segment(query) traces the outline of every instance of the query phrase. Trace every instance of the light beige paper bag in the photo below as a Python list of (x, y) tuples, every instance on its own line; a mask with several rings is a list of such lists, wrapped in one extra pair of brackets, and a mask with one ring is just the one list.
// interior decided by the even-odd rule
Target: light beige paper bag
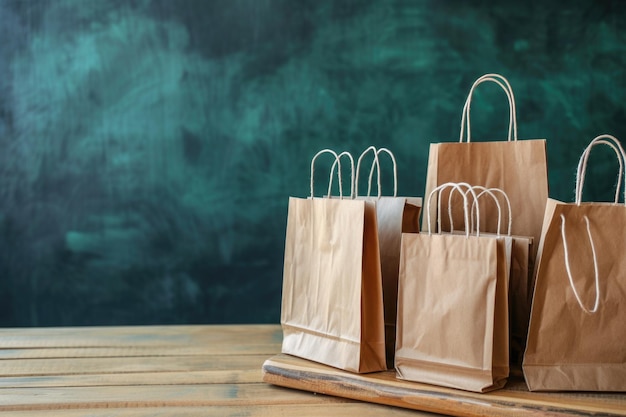
[[(439, 185), (449, 182), (462, 182), (482, 185), (488, 188), (498, 188), (506, 192), (511, 201), (512, 207), (519, 208), (514, 214), (512, 234), (520, 236), (532, 236), (537, 242), (541, 233), (541, 224), (548, 195), (546, 144), (545, 140), (517, 140), (517, 126), (515, 102), (513, 92), (507, 80), (499, 74), (487, 74), (476, 80), (469, 92), (463, 111), (459, 143), (439, 143), (430, 145), (425, 196)], [(502, 87), (507, 95), (510, 108), (508, 142), (471, 142), (470, 117), (471, 100), (473, 92), (478, 85), (486, 81), (493, 82)], [(490, 209), (486, 209), (483, 214), (488, 221), (487, 230), (494, 230), (497, 215)], [(454, 219), (456, 224), (462, 225), (463, 217), (457, 213)], [(467, 124), (467, 141), (464, 143), (464, 132)], [(447, 219), (443, 218), (443, 227), (447, 230)], [(535, 251), (531, 255), (531, 262), (534, 261)], [(430, 216), (435, 221), (434, 211)], [(422, 230), (426, 229), (427, 225), (422, 224)], [(434, 223), (429, 226), (434, 228)]]
[[(397, 334), (395, 366), (398, 378), (479, 392), (483, 392), (502, 387), (508, 376), (508, 312), (507, 284), (508, 276), (505, 240), (469, 234), (469, 227), (465, 235), (424, 233), (418, 234), (403, 234), (400, 267)], [(438, 187), (431, 192), (427, 201), (427, 209), (434, 194), (446, 187), (454, 187), (462, 193), (464, 202), (464, 224), (469, 225), (469, 209), (467, 196), (458, 184), (449, 183)]]
[[(349, 198), (343, 198), (340, 178), (340, 198), (313, 198), (313, 169), (316, 158), (325, 151), (338, 157), (333, 151), (323, 150), (314, 157), (311, 164), (311, 198), (306, 199), (290, 197), (286, 233), (281, 320), (284, 335), (282, 347), (283, 352), (353, 372), (372, 372), (386, 369), (382, 288), (375, 205), (371, 202)], [(341, 174), (341, 163), (337, 170)]]
[[(355, 187), (358, 198), (363, 198), (376, 204), (383, 290), (387, 368), (394, 368), (393, 359), (395, 350), (397, 302), (401, 238), (403, 233), (419, 233), (419, 218), (422, 205), (422, 198), (397, 196), (397, 167), (395, 158), (392, 152), (385, 148), (376, 149), (372, 145), (360, 155), (357, 162)], [(382, 196), (381, 177), (379, 158), (381, 153), (386, 153), (390, 158), (393, 166), (394, 186), (393, 197)], [(360, 177), (360, 168), (364, 157), (371, 152), (374, 156), (369, 175), (367, 197), (358, 197), (358, 181)], [(377, 173), (378, 195), (371, 198), (372, 179), (375, 168)]]
[[(583, 391), (626, 391), (626, 259), (624, 248), (626, 233), (626, 207), (618, 201), (625, 155), (618, 140), (608, 134), (594, 138), (581, 157), (577, 177), (575, 203), (565, 203), (550, 199), (547, 204), (537, 262), (537, 277), (531, 313), (528, 340), (522, 367), (530, 391), (578, 390)], [(582, 191), (588, 154), (595, 144), (607, 144), (615, 150), (620, 161), (620, 173), (616, 193), (615, 203), (582, 203)]]

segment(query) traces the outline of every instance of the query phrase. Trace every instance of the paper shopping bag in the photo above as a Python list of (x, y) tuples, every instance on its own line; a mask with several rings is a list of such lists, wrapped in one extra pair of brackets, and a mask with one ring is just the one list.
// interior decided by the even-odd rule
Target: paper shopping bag
[(372, 372), (386, 369), (382, 288), (375, 205), (371, 202), (349, 198), (317, 198), (312, 195), (309, 199), (290, 197), (289, 202), (285, 249), (281, 321), (283, 332), (282, 352), (354, 372)]
[[(507, 282), (508, 276), (505, 243), (504, 239), (469, 234), (469, 227), (465, 234), (437, 233), (403, 234), (399, 281), (398, 314), (395, 366), (399, 378), (472, 391), (483, 392), (502, 387), (508, 376), (508, 313)], [(469, 225), (467, 197), (464, 193), (464, 224)], [(427, 200), (427, 209), (433, 195), (443, 187), (460, 185), (445, 184), (432, 191)]]
[[(509, 313), (509, 343), (510, 349), (509, 354), (510, 364), (516, 372), (521, 374), (521, 367), (528, 329), (531, 301), (529, 290), (533, 270), (530, 261), (530, 256), (533, 246), (533, 237), (512, 235), (512, 228), (514, 219), (512, 206), (507, 194), (503, 190), (496, 188), (487, 188), (480, 186), (474, 186), (474, 189), (478, 190), (477, 199), (472, 206), (472, 210), (483, 195), (490, 195), (495, 203), (494, 207), (498, 214), (498, 219), (507, 218), (508, 222), (506, 234), (502, 235), (503, 224), (499, 221), (496, 230), (489, 230), (488, 232), (495, 232), (496, 236), (506, 240), (509, 265)], [(486, 211), (486, 206), (481, 202), (481, 211)], [(481, 217), (481, 224), (485, 224), (487, 219)], [(453, 224), (452, 216), (449, 215), (450, 224)], [(503, 211), (508, 214), (503, 215)]]
[(592, 147), (598, 144), (607, 144), (615, 150), (620, 161), (620, 170), (623, 172), (624, 152), (618, 140), (608, 134), (594, 138), (581, 157), (577, 177), (575, 203), (565, 203), (548, 199), (537, 261), (537, 275), (532, 306), (527, 345), (522, 368), (530, 391), (578, 390), (583, 391), (626, 391), (626, 258), (623, 245), (626, 234), (626, 206), (617, 202), (622, 176), (620, 172), (615, 203), (582, 203), (582, 188), (588, 155)]
[[(542, 220), (548, 193), (546, 143), (544, 139), (530, 140), (517, 140), (517, 126), (515, 102), (513, 92), (507, 80), (498, 74), (488, 74), (477, 79), (471, 88), (463, 110), (460, 139), (459, 143), (438, 143), (430, 144), (425, 196), (439, 185), (448, 182), (462, 182), (502, 189), (509, 197), (513, 207), (521, 208), (514, 213), (512, 235), (529, 236), (538, 241), (541, 231)], [(497, 83), (505, 92), (509, 100), (510, 112), (508, 142), (471, 142), (470, 119), (471, 98), (476, 86), (487, 81)], [(489, 221), (488, 228), (493, 230), (497, 217), (491, 209), (486, 209), (483, 214)], [(457, 213), (454, 219), (456, 224), (462, 225), (463, 218)], [(447, 218), (441, 220), (447, 231)], [(530, 262), (534, 262), (535, 252), (534, 247)], [(464, 143), (465, 127), (467, 127), (467, 141)], [(434, 211), (431, 215), (433, 223), (435, 219)]]
[(533, 267), (531, 262), (534, 245), (534, 238), (527, 236), (522, 236), (512, 235), (512, 241), (513, 245), (512, 250), (510, 275), (509, 284), (509, 307), (510, 351), (509, 355), (510, 359), (510, 364), (515, 367), (516, 371), (520, 373), (526, 343), (532, 297), (532, 279)]
[[(395, 157), (391, 151), (385, 148), (377, 149), (371, 145), (360, 156), (357, 163), (355, 188), (357, 192), (357, 197), (374, 202), (376, 206), (382, 277), (387, 367), (392, 369), (395, 349), (398, 282), (400, 251), (402, 233), (419, 233), (419, 218), (423, 199), (419, 197), (406, 197), (397, 195), (397, 167)], [(392, 163), (394, 182), (393, 196), (382, 196), (381, 177), (379, 158), (381, 153), (386, 153), (390, 158)], [(373, 155), (373, 159), (368, 180), (367, 197), (358, 197), (358, 183), (361, 164), (365, 156), (371, 152)], [(376, 168), (378, 196), (371, 196), (373, 174)]]

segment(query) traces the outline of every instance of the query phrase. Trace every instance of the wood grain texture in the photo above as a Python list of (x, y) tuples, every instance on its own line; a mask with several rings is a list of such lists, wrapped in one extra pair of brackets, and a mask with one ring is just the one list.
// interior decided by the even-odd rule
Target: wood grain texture
[(258, 368), (250, 369), (195, 371), (165, 372), (118, 373), (104, 374), (70, 375), (57, 375), (10, 377), (0, 377), (0, 388), (33, 388), (56, 387), (68, 387), (77, 386), (81, 387), (98, 386), (128, 386), (151, 385), (187, 385), (210, 384), (242, 384), (262, 382), (262, 374), (260, 364)]
[(396, 380), (392, 371), (368, 375), (355, 375), (284, 355), (279, 355), (282, 332), (279, 325), (253, 325), (249, 326), (169, 326), (80, 328), (0, 329), (0, 416), (123, 416), (132, 417), (155, 416), (321, 416), (431, 415), (428, 411), (456, 415), (480, 416), (591, 415), (626, 415), (626, 401), (623, 395), (529, 393), (522, 382), (512, 383), (506, 389), (488, 394), (476, 394)]
[[(350, 402), (338, 403), (308, 404), (305, 405), (292, 404), (277, 406), (273, 405), (239, 406), (182, 407), (157, 407), (102, 409), (74, 409), (62, 411), (63, 417), (165, 417), (173, 416), (184, 417), (223, 417), (227, 416), (269, 417), (283, 416), (314, 417), (326, 416), (339, 417), (379, 417), (384, 416), (397, 417), (433, 417), (433, 414), (394, 407), (372, 404)], [(10, 416), (19, 417), (55, 417), (59, 415), (59, 410), (27, 410), (29, 411), (12, 411)]]
[(267, 355), (241, 355), (237, 356), (229, 355), (209, 355), (205, 356), (121, 357), (86, 358), (63, 358), (6, 360), (1, 362), (0, 376), (36, 376), (59, 375), (101, 374), (118, 374), (152, 372), (176, 372), (214, 370), (260, 369)]
[(145, 326), (38, 328), (0, 329), (0, 349), (5, 349), (89, 347), (103, 348), (118, 347), (134, 349), (144, 347), (152, 349), (156, 347), (175, 347), (188, 348), (192, 346), (196, 348), (215, 345), (225, 347), (245, 349), (250, 345), (255, 346), (261, 345), (279, 347), (282, 340), (282, 332), (278, 325), (245, 325), (241, 326), (215, 325), (209, 326), (197, 325), (195, 326)]
[(280, 348), (280, 343), (255, 343), (251, 341), (247, 343), (240, 343), (236, 345), (221, 343), (214, 343), (198, 345), (150, 346), (125, 346), (103, 347), (62, 347), (40, 348), (0, 348), (0, 360), (7, 359), (30, 359), (53, 358), (99, 358), (104, 357), (179, 356), (212, 355), (231, 355), (235, 354), (248, 355), (274, 355)]
[(282, 333), (278, 325), (245, 325), (241, 326), (172, 326), (14, 329), (0, 329), (0, 415), (92, 417), (113, 416), (274, 416), (278, 415), (303, 417), (325, 415), (342, 416), (415, 415), (409, 410), (298, 391), (266, 384), (262, 380), (262, 363), (280, 351)]
[(118, 386), (104, 387), (69, 387), (29, 389), (7, 388), (0, 390), (0, 411), (24, 410), (110, 408), (165, 407), (198, 406), (242, 406), (295, 404), (321, 404), (331, 402), (344, 402), (345, 399), (314, 395), (309, 392), (288, 390), (262, 383), (254, 384), (217, 384), (195, 385)]
[(396, 379), (393, 371), (360, 375), (347, 372), (286, 355), (280, 354), (266, 361), (263, 366), (263, 380), (271, 384), (376, 403), (456, 416), (598, 416), (626, 416), (626, 394), (605, 393), (529, 393), (523, 381), (511, 380), (504, 389), (485, 394), (474, 393), (400, 380)]

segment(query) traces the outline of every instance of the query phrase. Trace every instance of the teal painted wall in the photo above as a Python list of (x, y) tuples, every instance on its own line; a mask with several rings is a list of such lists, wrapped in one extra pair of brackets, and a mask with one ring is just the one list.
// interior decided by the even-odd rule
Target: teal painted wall
[[(279, 317), (287, 197), (308, 195), (309, 158), (323, 146), (358, 153), (368, 145), (385, 146), (397, 153), (401, 195), (423, 195), (429, 142), (457, 140), (463, 103), (473, 80), (487, 72), (501, 73), (511, 81), (517, 98), (520, 138), (547, 138), (551, 196), (571, 202), (575, 167), (583, 147), (596, 135), (607, 132), (626, 139), (626, 1), (561, 1), (343, 0), (0, 0), (0, 326), (196, 323), (277, 322)], [(473, 106), (473, 137), (505, 139), (508, 116), (504, 94), (492, 85), (478, 89)], [(600, 150), (592, 156), (585, 198), (610, 201), (617, 167), (610, 151)]]

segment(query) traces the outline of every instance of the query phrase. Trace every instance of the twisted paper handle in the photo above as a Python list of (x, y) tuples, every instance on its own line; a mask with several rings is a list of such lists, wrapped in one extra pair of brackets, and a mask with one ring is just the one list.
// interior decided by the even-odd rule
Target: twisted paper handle
[[(508, 226), (507, 235), (511, 236), (512, 220), (512, 211), (510, 201), (507, 194), (502, 190), (498, 188), (487, 188), (483, 186), (472, 186), (471, 189), (477, 189), (482, 191), (476, 195), (472, 203), (470, 214), (470, 230), (474, 230), (474, 226), (475, 210), (478, 206), (478, 201), (482, 195), (487, 194), (491, 196), (495, 203), (498, 211), (497, 236), (501, 236), (502, 210), (500, 200), (495, 196), (494, 192), (500, 193), (504, 198), (507, 204), (508, 212)], [(454, 224), (452, 208), (452, 198), (455, 190), (451, 191), (448, 197), (448, 214), (451, 231), (454, 231)], [(480, 230), (480, 218), (477, 218), (477, 230)], [(466, 196), (470, 191), (470, 189), (465, 191)]]
[(597, 258), (594, 241), (593, 240), (590, 229), (590, 223), (588, 218), (585, 214), (584, 218), (586, 225), (587, 232), (590, 244), (591, 244), (592, 256), (594, 266), (595, 282), (595, 291), (596, 293), (594, 305), (592, 309), (587, 308), (582, 301), (575, 286), (572, 275), (569, 258), (569, 254), (566, 235), (566, 227), (565, 229), (566, 220), (564, 214), (561, 214), (561, 233), (564, 249), (565, 264), (570, 286), (580, 307), (585, 313), (590, 314), (597, 312), (599, 305), (600, 296), (599, 281), (599, 275)]
[[(441, 216), (441, 195), (440, 191), (447, 188), (452, 187), (461, 193), (464, 203), (464, 217), (466, 229), (466, 237), (469, 237), (470, 230), (469, 229), (469, 208), (467, 195), (461, 187), (466, 187), (475, 199), (476, 195), (470, 185), (466, 183), (455, 183), (449, 182), (439, 186), (432, 190), (427, 199), (427, 206), (428, 234), (431, 235), (431, 226), (430, 228), (431, 221), (430, 206), (432, 198), (435, 193), (438, 193), (437, 207), (438, 211), (438, 221), (437, 219), (438, 230), (441, 231), (441, 226), (440, 222)], [(480, 232), (478, 229), (476, 236), (480, 236)]]
[[(589, 155), (593, 147), (599, 144), (602, 144), (610, 146), (616, 154), (619, 164), (619, 171), (615, 194), (614, 202), (617, 204), (619, 201), (619, 194), (622, 183), (622, 177), (624, 174), (624, 163), (626, 160), (626, 154), (619, 140), (612, 135), (604, 134), (593, 139), (583, 152), (578, 163), (575, 190), (575, 201), (577, 205), (580, 205), (582, 201), (582, 191), (584, 183)], [(624, 201), (626, 205), (626, 187), (625, 185), (624, 194)]]
[(509, 104), (509, 118), (508, 141), (514, 140), (517, 141), (517, 130), (516, 107), (513, 91), (507, 79), (499, 74), (486, 74), (477, 79), (472, 86), (469, 93), (464, 106), (462, 116), (460, 136), (459, 142), (463, 142), (464, 132), (465, 127), (467, 124), (467, 142), (471, 142), (470, 110), (471, 112), (471, 101), (473, 93), (477, 86), (484, 82), (489, 81), (493, 82), (500, 86), (504, 91), (506, 93)]
[[(313, 198), (314, 196), (314, 172), (315, 162), (319, 156), (323, 154), (328, 153), (332, 154), (336, 158), (331, 168), (330, 173), (328, 192), (327, 198), (331, 196), (332, 181), (335, 168), (337, 166), (337, 173), (339, 184), (339, 194), (340, 198), (343, 198), (343, 191), (342, 180), (341, 165), (340, 156), (347, 155), (352, 162), (352, 177), (354, 172), (354, 165), (353, 160), (350, 154), (346, 152), (342, 152), (339, 156), (335, 151), (328, 149), (324, 149), (315, 154), (311, 161), (310, 178), (310, 197)], [(350, 184), (353, 185), (353, 178)]]
[(506, 202), (508, 211), (508, 222), (507, 235), (510, 236), (512, 228), (512, 212), (510, 200), (508, 196), (502, 189), (496, 188), (486, 188), (481, 186), (475, 187), (483, 190), (477, 195), (477, 200), (474, 200), (471, 210), (471, 220), (473, 223), (474, 214), (474, 208), (478, 203), (478, 199), (484, 194), (489, 194), (493, 198), (496, 203), (498, 210), (498, 214), (497, 235), (500, 236), (501, 234), (501, 207), (500, 202), (495, 195), (494, 192), (496, 192), (503, 196)]
[[(360, 176), (360, 169), (363, 158), (371, 151), (374, 155), (368, 183), (368, 190), (367, 197), (371, 196), (370, 195), (371, 189), (371, 184), (374, 167), (379, 167), (379, 160), (378, 162), (379, 151), (373, 146), (369, 146), (366, 150), (362, 152), (357, 161), (355, 179), (356, 195), (358, 198), (358, 183)], [(382, 196), (381, 195), (381, 179), (380, 168), (377, 172), (378, 176), (377, 178), (378, 182), (378, 197)]]
[(348, 151), (344, 151), (339, 154), (331, 167), (330, 172), (329, 182), (328, 189), (328, 195), (330, 198), (333, 182), (334, 172), (337, 167), (339, 167), (338, 173), (338, 177), (340, 182), (340, 190), (341, 188), (341, 177), (340, 175), (341, 167), (340, 163), (341, 157), (346, 156), (350, 160), (351, 172), (351, 179), (350, 183), (351, 191), (350, 197), (355, 199), (355, 176), (354, 161), (352, 155)]
[(393, 197), (397, 197), (397, 185), (398, 181), (397, 176), (397, 165), (395, 157), (389, 149), (385, 148), (381, 148), (377, 150), (374, 146), (370, 146), (360, 155), (357, 161), (356, 176), (355, 184), (356, 190), (356, 196), (358, 196), (358, 183), (360, 176), (360, 168), (363, 157), (370, 151), (374, 153), (374, 158), (372, 162), (368, 179), (368, 184), (367, 197), (371, 197), (372, 180), (374, 171), (376, 168), (377, 175), (378, 197), (379, 199), (382, 195), (381, 177), (379, 155), (383, 152), (387, 153), (392, 161), (394, 181), (394, 190)]

